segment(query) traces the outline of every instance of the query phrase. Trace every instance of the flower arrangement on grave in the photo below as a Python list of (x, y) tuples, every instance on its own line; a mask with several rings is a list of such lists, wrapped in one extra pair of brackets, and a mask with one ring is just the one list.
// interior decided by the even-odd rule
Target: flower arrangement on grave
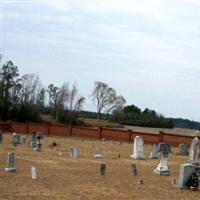
[(187, 187), (193, 191), (197, 190), (199, 186), (199, 181), (198, 174), (195, 172), (193, 172), (191, 176), (186, 185), (187, 185)]

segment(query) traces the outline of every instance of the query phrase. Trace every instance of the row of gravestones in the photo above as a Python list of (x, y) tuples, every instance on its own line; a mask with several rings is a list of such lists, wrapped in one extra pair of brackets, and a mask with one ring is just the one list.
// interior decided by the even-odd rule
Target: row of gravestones
[[(182, 188), (186, 187), (185, 183), (194, 171), (200, 171), (199, 165), (200, 149), (200, 141), (198, 137), (195, 137), (192, 141), (190, 151), (188, 163), (181, 165), (180, 170), (179, 181), (179, 185), (176, 187)], [(160, 143), (158, 147), (157, 147), (156, 143), (152, 145), (152, 149), (150, 154), (150, 158), (152, 159), (156, 159), (157, 157), (157, 153), (160, 152), (160, 161), (156, 169), (154, 169), (154, 174), (157, 175), (168, 175), (170, 174), (168, 164), (168, 156), (171, 151), (171, 146), (168, 144), (164, 143)], [(133, 153), (130, 158), (143, 160), (145, 157), (143, 153), (144, 142), (141, 136), (136, 136), (134, 140), (133, 149)], [(42, 146), (39, 139), (43, 138), (43, 134), (39, 132), (32, 132), (29, 139), (29, 144), (30, 146), (35, 148), (35, 150), (40, 151)], [(14, 166), (14, 155), (13, 151), (8, 153), (7, 166), (6, 171), (7, 171), (11, 172), (17, 170)], [(20, 135), (13, 133), (12, 142), (15, 146), (20, 143)], [(70, 157), (77, 158), (77, 149), (75, 148), (70, 148)], [(180, 153), (184, 153), (187, 154), (187, 149), (185, 145), (181, 144), (180, 146), (179, 144)], [(95, 158), (101, 158), (102, 156), (101, 151), (97, 149), (95, 156)], [(2, 133), (0, 130), (0, 143), (2, 140)], [(102, 169), (101, 171), (100, 169), (100, 175), (104, 173), (101, 173)], [(105, 168), (104, 166), (103, 169)]]
[[(186, 184), (188, 180), (195, 171), (199, 176), (200, 172), (199, 162), (200, 154), (200, 141), (199, 137), (195, 137), (192, 141), (189, 154), (189, 158), (187, 162), (188, 163), (183, 164), (180, 166), (179, 177), (179, 184), (174, 186), (180, 188), (187, 188)], [(168, 156), (171, 151), (171, 145), (166, 143), (160, 143), (158, 147), (158, 150), (156, 144), (152, 145), (152, 150), (150, 156), (152, 158), (156, 158), (157, 156), (157, 152), (160, 152), (160, 161), (156, 169), (153, 171), (155, 175), (170, 175), (170, 173), (168, 165)], [(133, 153), (130, 158), (142, 160), (146, 158), (145, 157), (143, 153), (143, 148), (144, 144), (143, 140), (141, 136), (136, 136), (134, 139), (133, 149)], [(182, 144), (179, 147), (180, 154), (184, 154), (187, 155), (188, 153), (188, 149), (186, 145)]]

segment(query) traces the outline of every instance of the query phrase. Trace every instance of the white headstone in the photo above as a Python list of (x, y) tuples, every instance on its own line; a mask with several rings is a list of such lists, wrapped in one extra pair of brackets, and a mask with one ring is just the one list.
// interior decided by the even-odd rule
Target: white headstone
[(32, 166), (31, 169), (31, 173), (32, 179), (35, 179), (33, 180), (37, 179), (37, 176), (36, 167)]
[(14, 159), (15, 161), (14, 156), (14, 152), (9, 152), (7, 158), (7, 167), (4, 169), (8, 172), (15, 172), (16, 170), (15, 166), (14, 165)]
[(137, 136), (134, 138), (133, 151), (133, 155), (132, 153), (131, 158), (141, 160), (145, 159), (145, 157), (143, 153), (144, 144), (143, 139), (141, 136)]
[(101, 158), (102, 158), (102, 154), (100, 149), (97, 149), (95, 154), (94, 157), (98, 159)]
[(192, 141), (190, 149), (189, 158), (188, 162), (193, 165), (199, 165), (200, 151), (200, 141), (198, 137), (195, 137)]
[(157, 159), (158, 157), (157, 158), (158, 149), (157, 144), (153, 144), (152, 147), (149, 158), (152, 159)]

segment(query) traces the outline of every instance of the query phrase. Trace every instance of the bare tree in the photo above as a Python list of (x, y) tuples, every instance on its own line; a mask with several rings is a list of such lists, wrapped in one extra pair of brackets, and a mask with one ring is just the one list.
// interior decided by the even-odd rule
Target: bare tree
[(78, 90), (75, 84), (73, 84), (72, 88), (69, 92), (69, 110), (72, 116), (78, 111), (80, 111), (82, 107), (84, 102), (85, 102), (85, 97), (82, 96), (78, 94)]
[(33, 73), (31, 74), (24, 74), (21, 79), (21, 87), (22, 85), (21, 92), (21, 103), (26, 104), (35, 104), (37, 99), (37, 94), (40, 87), (40, 80), (38, 74), (33, 74)]
[(107, 85), (107, 84), (102, 82), (96, 81), (94, 84), (94, 91), (93, 89), (92, 94), (93, 100), (97, 107), (97, 118), (98, 120), (102, 111), (107, 111), (107, 112), (112, 110), (112, 106), (114, 108), (119, 103), (119, 99), (122, 100), (121, 97), (117, 97), (116, 91), (112, 88)]

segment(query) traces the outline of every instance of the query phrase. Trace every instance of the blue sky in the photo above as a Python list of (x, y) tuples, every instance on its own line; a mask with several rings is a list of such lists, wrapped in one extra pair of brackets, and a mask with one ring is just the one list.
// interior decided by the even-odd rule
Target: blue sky
[(76, 83), (80, 93), (87, 98), (84, 110), (96, 110), (90, 98), (95, 80), (102, 81), (115, 88), (119, 95), (123, 95), (126, 99), (128, 104), (135, 104), (143, 109), (148, 107), (168, 117), (180, 117), (200, 121), (200, 23), (200, 1), (176, 1), (168, 0), (162, 1), (144, 0), (116, 1), (112, 0), (102, 1), (35, 1), (3, 0), (2, 28), (3, 62), (11, 60), (18, 66), (21, 74), (28, 73), (38, 73), (44, 86), (53, 83), (59, 86), (64, 82)]

